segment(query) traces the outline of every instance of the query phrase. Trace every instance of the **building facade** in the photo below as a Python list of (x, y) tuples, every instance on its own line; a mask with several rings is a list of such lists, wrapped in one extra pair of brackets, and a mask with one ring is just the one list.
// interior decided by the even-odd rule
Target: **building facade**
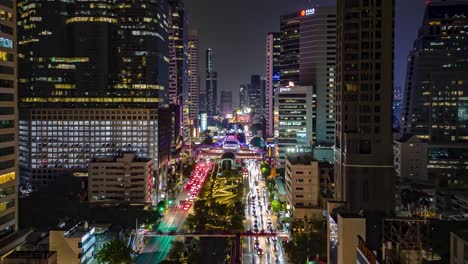
[(262, 79), (260, 75), (251, 75), (250, 83), (248, 87), (248, 92), (250, 108), (252, 109), (253, 117), (253, 123), (257, 123), (261, 125), (263, 117), (262, 112), (263, 114), (262, 99)]
[(323, 219), (323, 211), (321, 201), (322, 194), (321, 183), (321, 179), (328, 176), (328, 167), (326, 170), (321, 163), (313, 159), (312, 155), (296, 155), (292, 154), (286, 156), (285, 171), (285, 181), (286, 199), (291, 208), (294, 218), (299, 219), (303, 219), (305, 218), (319, 220)]
[(138, 157), (133, 153), (124, 153), (118, 157), (97, 157), (92, 159), (89, 164), (88, 189), (88, 198), (90, 203), (114, 203), (139, 204), (152, 205), (153, 175), (153, 163), (152, 159)]
[(427, 164), (428, 166), (428, 146), (427, 142), (423, 142), (413, 135), (407, 134), (396, 140), (395, 139), (393, 148), (394, 150), (394, 163), (395, 167), (396, 177), (413, 179), (416, 180), (428, 180)]
[(311, 107), (312, 102), (311, 99), (311, 87), (303, 87), (299, 86), (289, 87), (284, 87), (280, 86), (275, 94), (275, 126), (277, 130), (277, 137), (276, 135), (278, 147), (278, 162), (280, 167), (284, 167), (285, 163), (285, 157), (287, 154), (302, 153), (311, 153), (311, 142), (310, 131), (312, 118)]
[(467, 262), (468, 260), (468, 233), (465, 229), (454, 233), (452, 231), (450, 234), (450, 264), (463, 264)]
[(336, 83), (336, 118), (335, 141), (335, 199), (346, 201), (347, 208), (352, 211), (371, 210), (390, 212), (393, 208), (394, 178), (392, 135), (393, 58), (394, 1), (338, 1), (337, 10), (337, 60)]
[(184, 135), (184, 127), (188, 126), (189, 121), (188, 113), (186, 113), (187, 108), (185, 106), (188, 94), (188, 21), (182, 0), (169, 0), (169, 24), (168, 46), (169, 66), (169, 102), (172, 106), (171, 108), (174, 116), (179, 115), (174, 118), (174, 124), (172, 145), (177, 146)]
[(274, 112), (274, 95), (275, 91), (278, 87), (280, 82), (280, 67), (281, 45), (281, 35), (278, 31), (273, 33), (268, 33), (266, 43), (266, 68), (265, 101), (265, 121), (266, 137), (270, 138), (274, 136), (274, 125), (273, 120)]
[(444, 180), (455, 180), (459, 182), (467, 180), (468, 136), (468, 78), (466, 74), (468, 67), (468, 49), (464, 48), (468, 45), (466, 27), (468, 27), (468, 3), (464, 1), (450, 0), (452, 1), (431, 1), (427, 4), (422, 26), (420, 28), (412, 50), (408, 57), (408, 61), (402, 122), (403, 132), (414, 134), (420, 139), (429, 143), (429, 173)]
[(248, 94), (249, 88), (249, 84), (242, 84), (241, 86), (240, 84), (239, 95), (239, 107), (242, 111), (243, 110), (247, 108), (250, 107), (249, 92)]
[(217, 72), (214, 71), (214, 57), (213, 50), (210, 48), (206, 50), (206, 111), (208, 116), (216, 116), (218, 111), (217, 110)]
[(299, 81), (301, 85), (313, 86), (313, 102), (312, 106), (313, 118), (311, 134), (314, 153), (314, 157), (319, 160), (325, 160), (333, 163), (333, 153), (335, 122), (336, 115), (335, 104), (336, 44), (336, 6), (322, 6), (306, 10), (300, 14), (299, 48), (300, 55), (299, 62)]
[(49, 251), (57, 251), (57, 263), (84, 264), (88, 264), (94, 262), (94, 246), (96, 241), (95, 234), (95, 227), (89, 227), (87, 222), (81, 222), (67, 230), (53, 230), (49, 231)]
[(223, 117), (225, 117), (230, 114), (232, 115), (233, 114), (232, 91), (221, 91), (221, 113)]
[(16, 24), (16, 6), (14, 1), (4, 1), (0, 3), (0, 26), (1, 30), (0, 43), (0, 139), (0, 191), (2, 199), (0, 203), (0, 242), (18, 230), (18, 147), (18, 139), (17, 124), (18, 120), (17, 97), (17, 69)]
[(158, 156), (170, 152), (172, 126), (168, 126), (166, 119), (163, 127), (158, 122), (160, 112), (169, 111), (168, 91), (169, 79), (168, 39), (169, 27), (169, 7), (165, 1), (144, 1), (144, 4), (121, 1), (103, 1), (100, 5), (90, 2), (75, 1), (63, 2), (26, 0), (18, 2), (19, 13), (18, 30), (21, 34), (18, 44), (20, 126), (20, 167), (23, 185), (34, 190), (47, 186), (61, 175), (86, 176), (88, 161), (97, 155), (112, 155), (131, 149), (141, 155), (151, 157), (156, 168), (160, 169), (158, 182), (163, 186), (165, 159)]
[(189, 91), (188, 99), (189, 117), (192, 120), (197, 120), (199, 113), (199, 95), (200, 91), (199, 70), (199, 48), (198, 31), (192, 31), (189, 36), (188, 43), (188, 69)]
[(313, 119), (311, 131), (312, 144), (314, 149), (314, 156), (320, 160), (333, 161), (333, 151), (336, 111), (335, 106), (336, 100), (335, 96), (336, 52), (336, 6), (318, 6), (308, 9), (304, 9), (294, 13), (282, 16), (281, 21), (281, 49), (280, 64), (281, 72), (280, 77), (282, 85), (289, 85), (289, 81), (297, 85), (311, 86), (313, 90), (312, 95), (312, 105)]
[(299, 47), (300, 15), (297, 13), (291, 13), (293, 14), (282, 15), (280, 19), (280, 30), (281, 34), (280, 38), (280, 86), (287, 86), (291, 81), (295, 84), (299, 84)]

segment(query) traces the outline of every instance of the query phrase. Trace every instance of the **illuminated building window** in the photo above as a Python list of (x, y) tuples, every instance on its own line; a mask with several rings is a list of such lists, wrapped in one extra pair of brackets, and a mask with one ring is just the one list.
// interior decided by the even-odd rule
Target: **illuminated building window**
[(16, 180), (15, 179), (15, 172), (11, 172), (9, 173), (5, 173), (7, 174), (0, 175), (0, 184), (2, 184), (12, 181)]

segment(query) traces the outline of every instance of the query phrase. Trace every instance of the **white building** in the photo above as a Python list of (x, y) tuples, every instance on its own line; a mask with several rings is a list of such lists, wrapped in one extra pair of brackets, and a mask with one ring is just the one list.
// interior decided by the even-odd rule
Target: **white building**
[(286, 200), (292, 211), (294, 218), (303, 220), (306, 215), (308, 219), (315, 219), (319, 220), (323, 219), (321, 204), (321, 183), (320, 181), (322, 177), (328, 177), (329, 170), (330, 166), (328, 162), (319, 162), (314, 160), (311, 155), (287, 155), (286, 160), (285, 172)]
[(121, 156), (117, 157), (107, 157), (95, 158), (90, 162), (89, 167), (88, 196), (91, 203), (101, 202), (102, 203), (126, 203), (151, 204), (152, 200), (153, 178), (153, 159), (137, 157), (135, 153), (125, 153)]
[(94, 235), (95, 229), (94, 227), (89, 227), (87, 222), (80, 222), (67, 231), (63, 230), (59, 230), (49, 231), (49, 251), (57, 251), (57, 263), (78, 264), (86, 264), (94, 262), (94, 245), (96, 240)]
[(399, 139), (394, 141), (394, 161), (395, 169), (397, 177), (404, 178), (408, 178), (416, 180), (427, 180), (428, 172), (427, 174), (428, 154), (428, 143), (422, 142), (415, 136), (409, 134), (405, 134)]
[(292, 83), (291, 86), (285, 87), (279, 87), (275, 94), (275, 116), (274, 120), (275, 124), (275, 136), (278, 142), (278, 157), (279, 167), (283, 167), (285, 163), (285, 157), (287, 154), (302, 153), (307, 153), (311, 152), (312, 106), (312, 86), (295, 86)]

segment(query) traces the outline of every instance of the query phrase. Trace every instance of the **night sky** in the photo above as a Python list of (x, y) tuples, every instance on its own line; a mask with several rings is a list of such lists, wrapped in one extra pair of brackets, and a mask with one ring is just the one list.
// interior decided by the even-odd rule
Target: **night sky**
[[(214, 66), (218, 74), (218, 97), (221, 90), (232, 90), (234, 97), (234, 106), (238, 106), (238, 92), (240, 84), (249, 82), (251, 73), (265, 75), (265, 51), (266, 33), (279, 31), (279, 15), (297, 11), (308, 7), (327, 4), (328, 0), (317, 0), (313, 1), (303, 0), (184, 0), (189, 14), (190, 29), (198, 29), (200, 36), (200, 74), (201, 88), (205, 87), (205, 49), (209, 47), (214, 49)], [(406, 59), (421, 23), (424, 10), (424, 0), (396, 0), (395, 51), (395, 86), (404, 87), (404, 81), (406, 70)]]

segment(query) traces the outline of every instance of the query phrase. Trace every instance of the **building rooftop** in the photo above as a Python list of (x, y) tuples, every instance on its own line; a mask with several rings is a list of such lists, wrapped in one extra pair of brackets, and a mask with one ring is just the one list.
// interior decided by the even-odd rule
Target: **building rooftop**
[[(65, 228), (64, 232), (64, 237), (71, 238), (80, 238), (84, 236), (88, 233), (94, 229), (94, 227), (89, 227), (87, 222), (79, 222), (79, 223), (68, 229), (69, 228)], [(59, 231), (57, 230), (52, 230), (55, 231)]]
[(293, 165), (310, 165), (314, 160), (313, 156), (309, 154), (307, 154), (303, 153), (305, 154), (300, 154), (286, 155), (286, 159)]

